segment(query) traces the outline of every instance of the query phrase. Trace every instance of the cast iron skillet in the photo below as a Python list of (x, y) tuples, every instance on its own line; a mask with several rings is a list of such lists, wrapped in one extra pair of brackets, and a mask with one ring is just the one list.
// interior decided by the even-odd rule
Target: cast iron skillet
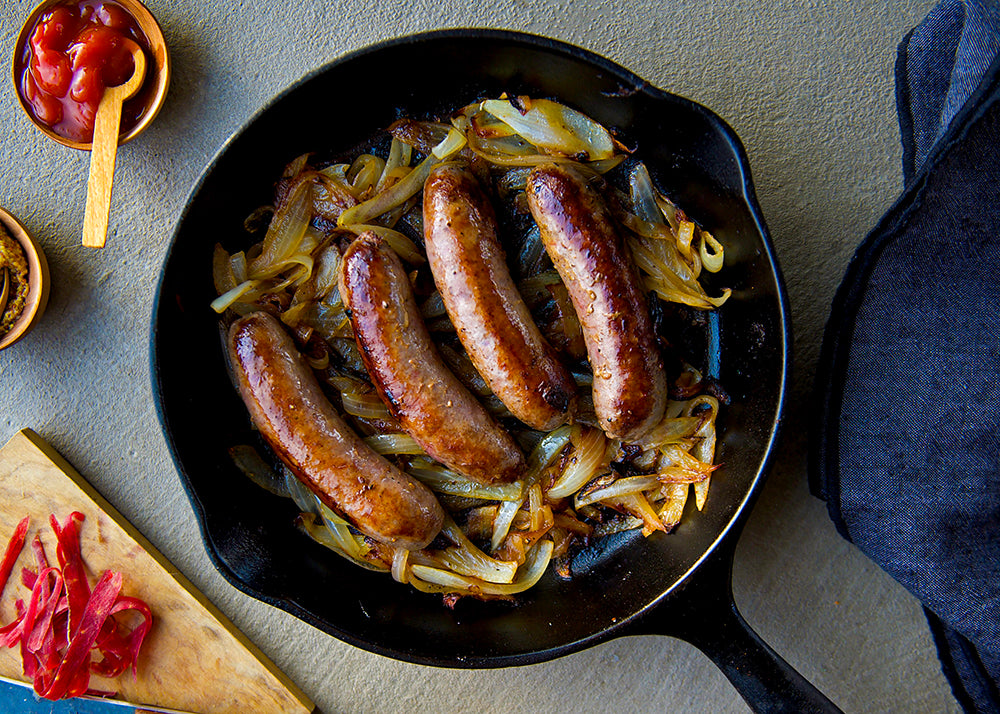
[[(834, 706), (766, 646), (741, 618), (732, 600), (730, 578), (736, 540), (765, 474), (780, 424), (789, 365), (789, 322), (782, 279), (753, 191), (746, 157), (738, 138), (724, 122), (704, 107), (661, 91), (613, 63), (575, 47), (524, 34), (479, 30), (437, 32), (404, 38), (359, 51), (318, 70), (283, 93), (228, 141), (196, 185), (177, 227), (162, 273), (153, 317), (152, 368), (158, 410), (173, 456), (199, 521), (209, 556), (236, 588), (287, 611), (346, 642), (386, 656), (427, 665), (474, 668), (521, 665), (545, 661), (622, 635), (661, 633), (688, 639), (716, 662), (755, 709), (776, 711), (836, 710)], [(504, 92), (557, 98), (617, 130), (625, 144), (638, 147), (657, 185), (726, 244), (726, 265), (717, 282), (734, 288), (733, 297), (711, 321), (695, 361), (723, 382), (733, 401), (724, 411), (718, 460), (726, 464), (714, 481), (705, 512), (689, 512), (674, 535), (645, 538), (630, 536), (597, 545), (573, 560), (574, 577), (566, 582), (551, 574), (515, 603), (460, 601), (454, 610), (385, 576), (361, 570), (306, 539), (293, 528), (294, 505), (251, 484), (226, 455), (229, 445), (257, 442), (244, 407), (226, 376), (216, 316), (207, 306), (214, 297), (210, 266), (215, 241), (232, 250), (249, 245), (241, 224), (254, 208), (271, 201), (273, 184), (287, 162), (306, 151), (347, 151), (404, 114), (424, 117)]]

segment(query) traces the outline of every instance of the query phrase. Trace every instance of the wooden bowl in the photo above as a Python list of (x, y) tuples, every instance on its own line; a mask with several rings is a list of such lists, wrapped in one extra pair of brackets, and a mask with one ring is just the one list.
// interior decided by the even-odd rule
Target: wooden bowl
[[(139, 93), (144, 96), (144, 108), (137, 124), (129, 131), (119, 137), (119, 145), (126, 143), (144, 131), (162, 108), (169, 86), (171, 71), (171, 61), (162, 29), (152, 14), (139, 0), (113, 0), (133, 17), (149, 43), (147, 54), (147, 76)], [(22, 107), (34, 126), (51, 139), (65, 146), (86, 151), (91, 150), (91, 143), (77, 141), (61, 136), (35, 118), (21, 92), (21, 78), (20, 73), (23, 69), (22, 57), (36, 23), (43, 14), (58, 5), (63, 4), (66, 0), (42, 0), (29, 15), (22, 27), (14, 47), (12, 74), (15, 92)]]
[(0, 336), (0, 350), (14, 344), (32, 329), (41, 318), (48, 301), (50, 286), (50, 276), (47, 261), (41, 248), (18, 220), (4, 209), (0, 207), (0, 221), (8, 234), (23, 248), (28, 265), (28, 274), (29, 290), (23, 311), (8, 332)]

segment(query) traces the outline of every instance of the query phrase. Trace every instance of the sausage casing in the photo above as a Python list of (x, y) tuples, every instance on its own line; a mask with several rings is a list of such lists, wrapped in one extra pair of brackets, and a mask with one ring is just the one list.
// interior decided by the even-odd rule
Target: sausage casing
[(540, 332), (511, 277), (498, 236), (494, 210), (474, 174), (463, 165), (451, 163), (436, 166), (425, 183), (423, 209), (426, 250), (434, 280), (459, 338), (476, 368), (494, 393), (518, 419), (538, 430), (551, 430), (568, 420), (576, 403), (576, 386), (574, 380)]
[(377, 389), (393, 415), (430, 456), (453, 469), (483, 483), (517, 480), (525, 468), (524, 458), (515, 442), (446, 366), (434, 345), (417, 306), (409, 281), (398, 256), (373, 233), (364, 233), (356, 239), (344, 254), (340, 278), (340, 293), (348, 309), (362, 359)]
[(444, 513), (434, 494), (424, 485), (401, 471), (367, 446), (340, 417), (321, 389), (315, 376), (278, 320), (268, 313), (255, 312), (237, 320), (229, 330), (228, 346), (231, 365), (242, 397), (258, 430), (290, 470), (330, 508), (343, 516), (362, 532), (381, 542), (409, 549), (418, 549), (427, 545), (442, 528)]
[(637, 271), (619, 230), (601, 196), (577, 170), (558, 164), (544, 164), (533, 169), (528, 179), (526, 192), (530, 210), (540, 229), (543, 243), (566, 287), (579, 318), (594, 376), (593, 397), (596, 414), (605, 433), (627, 442), (641, 437), (662, 419), (666, 403), (666, 376), (654, 333), (647, 300)]

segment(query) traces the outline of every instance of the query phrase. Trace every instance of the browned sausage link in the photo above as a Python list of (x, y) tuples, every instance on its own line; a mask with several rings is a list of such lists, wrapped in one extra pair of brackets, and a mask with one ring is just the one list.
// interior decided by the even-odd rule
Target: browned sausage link
[(420, 314), (408, 279), (399, 257), (374, 234), (366, 233), (356, 238), (344, 255), (340, 280), (341, 297), (348, 308), (361, 356), (374, 383), (391, 412), (429, 455), (455, 470), (483, 483), (516, 480), (522, 473), (525, 465), (524, 458), (515, 442), (444, 364), (432, 341)]
[(292, 472), (331, 509), (342, 515), (361, 531), (379, 541), (408, 549), (418, 549), (427, 545), (442, 528), (444, 513), (434, 494), (424, 485), (402, 472), (366, 445), (339, 416), (322, 391), (316, 378), (277, 319), (266, 313), (256, 312), (239, 319), (230, 327), (228, 344), (231, 362), (242, 397), (258, 430)]
[(535, 429), (552, 430), (567, 420), (575, 406), (576, 386), (571, 375), (541, 334), (511, 277), (497, 234), (495, 213), (472, 171), (459, 164), (441, 164), (432, 171), (424, 186), (424, 226), (427, 254), (434, 279), (458, 336), (476, 368), (496, 395), (516, 417)]
[(594, 372), (593, 396), (596, 413), (604, 430), (611, 436), (630, 441), (640, 437), (662, 419), (666, 402), (666, 377), (652, 327), (647, 300), (637, 271), (618, 228), (599, 194), (577, 170), (561, 165), (548, 164), (536, 167), (529, 176), (527, 190), (528, 205), (540, 229), (544, 245), (567, 288), (582, 326), (589, 360)]

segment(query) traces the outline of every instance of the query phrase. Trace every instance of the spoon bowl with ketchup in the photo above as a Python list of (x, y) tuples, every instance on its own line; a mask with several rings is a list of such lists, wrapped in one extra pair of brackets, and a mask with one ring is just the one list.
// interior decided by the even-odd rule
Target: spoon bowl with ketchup
[(95, 114), (106, 88), (123, 84), (133, 73), (134, 61), (129, 48), (133, 42), (144, 51), (148, 68), (145, 80), (136, 95), (123, 104), (119, 144), (125, 143), (142, 132), (155, 117), (165, 98), (170, 79), (169, 58), (161, 28), (146, 7), (136, 0), (43, 0), (28, 17), (17, 40), (13, 62), (13, 79), (21, 105), (38, 128), (55, 141), (73, 148), (89, 150), (93, 139)]

